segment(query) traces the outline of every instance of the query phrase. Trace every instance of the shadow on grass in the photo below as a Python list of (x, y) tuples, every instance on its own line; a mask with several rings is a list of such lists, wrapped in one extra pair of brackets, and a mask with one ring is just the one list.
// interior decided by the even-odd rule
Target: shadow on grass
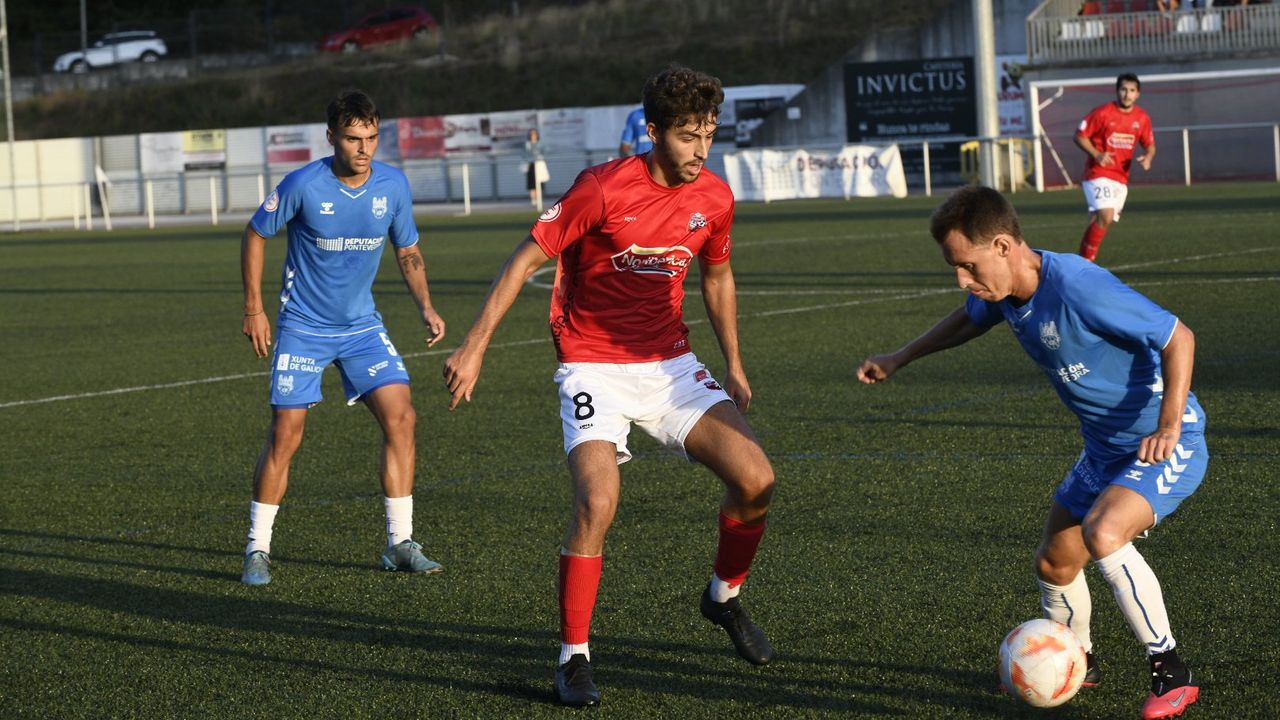
[[(34, 636), (46, 635), (64, 642), (119, 644), (136, 650), (194, 654), (249, 665), (267, 663), (287, 672), (328, 672), (357, 680), (403, 682), (448, 691), (501, 696), (528, 703), (555, 704), (551, 681), (557, 635), (552, 629), (530, 630), (524, 619), (494, 623), (440, 622), (423, 619), (424, 611), (403, 614), (344, 610), (322, 597), (309, 596), (326, 607), (287, 601), (270, 594), (275, 588), (246, 588), (218, 573), (178, 571), (196, 579), (193, 586), (177, 587), (182, 580), (156, 586), (88, 575), (8, 567), (0, 568), (0, 595), (23, 602), (25, 617), (13, 617), (12, 605), (0, 620), (9, 641), (44, 642)], [(594, 638), (597, 681), (605, 693), (624, 691), (695, 700), (731, 702), (743, 707), (897, 715), (930, 708), (968, 708), (1006, 715), (1018, 706), (991, 691), (991, 674), (946, 667), (780, 652), (778, 662), (758, 669), (740, 662), (723, 632), (708, 625), (705, 633), (686, 642), (606, 635)], [(113, 560), (109, 565), (153, 571), (144, 577), (164, 584), (170, 568)], [(126, 541), (120, 545), (175, 550), (176, 546)], [(45, 553), (5, 550), (10, 556), (43, 557)], [(4, 529), (7, 536), (52, 535)], [(44, 619), (56, 605), (58, 621)], [(156, 655), (155, 663), (172, 661), (172, 656)], [(404, 669), (406, 652), (414, 669)]]
[[(228, 572), (208, 571), (195, 571), (188, 568), (161, 568), (152, 564), (94, 559), (94, 563), (105, 563), (150, 570), (162, 570), (201, 576), (216, 579), (222, 578), (239, 581), (243, 552), (238, 549), (211, 548), (206, 546), (190, 546), (103, 536), (78, 536), (38, 530), (23, 530), (8, 528), (0, 528), (0, 537), (18, 537), (96, 545), (115, 546), (164, 551), (174, 551), (191, 554), (225, 557), (229, 559)], [(319, 560), (273, 553), (273, 561), (297, 565), (336, 569), (369, 569), (377, 566), (372, 562), (368, 564)], [(0, 548), (0, 553), (76, 561), (85, 561), (84, 554), (41, 552)]]

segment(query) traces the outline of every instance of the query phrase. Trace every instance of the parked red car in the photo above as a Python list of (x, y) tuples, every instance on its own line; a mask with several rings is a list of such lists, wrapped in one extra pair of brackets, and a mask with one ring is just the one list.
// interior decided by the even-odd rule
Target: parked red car
[(320, 43), (320, 51), (341, 52), (353, 52), (375, 45), (421, 38), (438, 26), (431, 14), (421, 7), (400, 6), (386, 9), (368, 15), (351, 28), (325, 36)]

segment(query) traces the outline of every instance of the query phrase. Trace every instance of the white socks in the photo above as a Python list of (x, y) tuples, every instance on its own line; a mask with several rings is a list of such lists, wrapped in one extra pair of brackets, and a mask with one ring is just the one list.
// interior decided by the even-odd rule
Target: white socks
[(412, 537), (413, 525), (413, 496), (408, 496), (396, 498), (385, 497), (384, 501), (386, 514), (388, 547), (392, 547)]
[(258, 550), (269, 554), (274, 520), (280, 506), (251, 501), (250, 514), (250, 526), (245, 554), (247, 555)]
[(589, 643), (571, 644), (562, 642), (558, 664), (562, 665), (567, 662), (574, 654), (584, 654), (589, 662), (590, 660)]
[(738, 596), (741, 590), (741, 584), (732, 586), (727, 582), (721, 579), (713, 573), (710, 585), (710, 592), (711, 598), (714, 602), (721, 603), (726, 602), (730, 599)]
[(1092, 648), (1090, 633), (1091, 599), (1083, 569), (1071, 582), (1064, 586), (1053, 585), (1037, 578), (1041, 591), (1041, 606), (1047, 618), (1067, 625), (1079, 639), (1086, 652), (1091, 652)]
[(1114, 595), (1127, 622), (1149, 655), (1173, 649), (1176, 643), (1172, 635), (1159, 582), (1145, 560), (1132, 544), (1128, 543), (1108, 556), (1095, 560), (1096, 564), (1112, 588)]

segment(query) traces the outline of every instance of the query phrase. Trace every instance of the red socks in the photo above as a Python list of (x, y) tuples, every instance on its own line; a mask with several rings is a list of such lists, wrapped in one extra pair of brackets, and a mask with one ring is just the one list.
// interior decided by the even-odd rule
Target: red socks
[(1083, 236), (1079, 250), (1079, 254), (1086, 259), (1094, 262), (1099, 248), (1107, 230), (1094, 223), (1090, 222)]
[[(590, 624), (602, 572), (603, 555), (588, 557), (560, 554), (560, 569), (559, 598), (561, 622), (561, 641), (567, 644), (583, 644), (588, 642)], [(747, 524), (731, 518), (721, 513), (719, 517), (719, 542), (714, 567), (715, 575), (733, 588), (745, 581), (766, 526), (765, 520)]]
[(719, 541), (714, 566), (715, 576), (734, 587), (741, 584), (747, 578), (749, 570), (766, 527), (765, 519), (748, 524), (729, 517), (722, 512), (719, 516)]
[(602, 570), (603, 555), (587, 557), (560, 554), (560, 579), (559, 596), (562, 642), (569, 644), (582, 644), (588, 642), (589, 628)]

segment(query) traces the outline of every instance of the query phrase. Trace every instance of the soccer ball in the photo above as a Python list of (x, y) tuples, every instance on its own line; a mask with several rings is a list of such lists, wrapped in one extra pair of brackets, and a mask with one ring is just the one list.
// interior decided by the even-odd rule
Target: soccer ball
[(1069, 701), (1082, 686), (1087, 667), (1085, 650), (1075, 634), (1064, 624), (1048, 619), (1038, 619), (1025, 622), (1015, 628), (1004, 638), (999, 651), (999, 674), (1004, 687), (1010, 694), (1035, 707), (1054, 707)]

